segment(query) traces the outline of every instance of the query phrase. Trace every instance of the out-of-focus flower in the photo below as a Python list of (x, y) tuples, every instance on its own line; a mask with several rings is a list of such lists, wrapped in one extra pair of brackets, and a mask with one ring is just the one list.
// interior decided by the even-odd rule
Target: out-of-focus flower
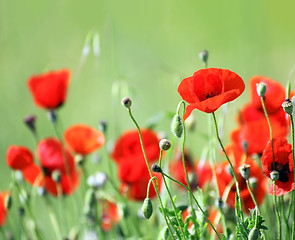
[(6, 192), (0, 192), (0, 227), (2, 227), (5, 223), (6, 219), (7, 211), (5, 204), (5, 200), (8, 195), (8, 191), (4, 191)]
[(107, 200), (103, 200), (101, 203), (102, 213), (102, 219), (101, 226), (104, 231), (110, 231), (115, 224), (119, 222), (120, 218), (119, 210), (118, 209), (117, 205), (113, 202)]
[(68, 86), (70, 81), (70, 76), (71, 74), (69, 70), (65, 69), (62, 69), (58, 71), (53, 71), (38, 75), (35, 75), (29, 78), (28, 83), (27, 83), (30, 91), (33, 97), (35, 104), (40, 107), (49, 110), (55, 109), (63, 105), (66, 99), (67, 91)]
[(215, 111), (222, 105), (235, 99), (241, 95), (245, 88), (245, 85), (243, 81), (240, 76), (230, 70), (214, 68), (209, 68), (205, 69), (201, 69), (197, 71), (190, 77), (183, 79), (178, 88), (178, 91), (182, 98), (190, 104), (186, 108), (184, 116), (184, 120), (189, 117), (192, 111), (196, 108), (202, 111), (207, 113), (211, 113)]
[[(273, 146), (274, 148), (272, 152), (272, 146), (271, 141), (268, 142), (264, 151), (263, 152), (261, 159), (263, 170), (266, 176), (270, 178), (270, 175), (273, 170), (279, 171), (279, 178), (276, 182), (276, 196), (280, 196), (294, 190), (294, 168), (292, 154), (292, 148), (291, 144), (289, 144), (285, 138), (278, 138), (273, 140)], [(273, 195), (274, 193), (273, 183), (269, 189), (269, 193)], [(274, 159), (273, 156), (273, 151), (274, 153)]]
[(64, 133), (64, 138), (67, 145), (73, 152), (83, 155), (86, 155), (91, 153), (98, 149), (104, 144), (105, 140), (103, 133), (91, 127), (84, 124), (77, 124), (68, 128)]
[[(150, 178), (149, 174), (141, 147), (139, 136), (137, 130), (130, 130), (132, 131), (127, 131), (121, 135), (115, 144), (114, 149), (111, 155), (112, 159), (118, 164), (118, 175), (121, 182), (121, 189), (123, 192), (127, 191), (126, 193), (129, 198), (137, 200), (143, 200), (146, 196), (146, 191), (148, 183)], [(141, 131), (143, 139), (143, 143), (146, 153), (148, 161), (150, 165), (154, 162), (158, 160), (160, 153), (159, 144), (159, 140), (156, 133), (151, 130), (147, 129), (142, 129)], [(152, 193), (154, 190), (152, 186), (150, 196), (151, 198), (156, 195)], [(159, 177), (159, 189), (161, 186), (161, 178)], [(154, 172), (153, 176), (160, 176), (155, 173)]]
[(22, 170), (32, 164), (33, 164), (33, 156), (30, 150), (27, 148), (23, 146), (19, 146), (11, 145), (7, 150), (6, 157), (6, 161), (8, 166), (11, 168), (15, 170)]
[(212, 181), (212, 170), (210, 164), (207, 162), (202, 160), (202, 161), (197, 162), (195, 165), (195, 172), (197, 184), (198, 187), (203, 188), (209, 183)]
[[(243, 206), (244, 211), (248, 211), (248, 209), (253, 209), (255, 206), (249, 191), (247, 187), (246, 180), (240, 175), (239, 168), (242, 164), (246, 164), (250, 165), (250, 172), (249, 181), (255, 182), (255, 184), (252, 184), (251, 188), (256, 200), (258, 205), (262, 203), (265, 197), (267, 189), (267, 179), (258, 165), (253, 159), (249, 158), (245, 158), (241, 150), (237, 146), (233, 144), (227, 148), (229, 153), (230, 158), (234, 165), (234, 169), (239, 185), (240, 190), (240, 194)], [(235, 207), (235, 203), (236, 185), (234, 184), (234, 180), (230, 170), (228, 162), (224, 162), (216, 165), (216, 174), (219, 191), (221, 198), (225, 192), (228, 187), (229, 190), (226, 203), (233, 208)]]

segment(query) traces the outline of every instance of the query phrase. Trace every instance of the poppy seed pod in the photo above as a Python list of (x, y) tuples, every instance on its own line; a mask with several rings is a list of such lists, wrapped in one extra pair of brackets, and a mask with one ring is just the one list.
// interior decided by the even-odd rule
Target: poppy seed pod
[(169, 150), (171, 146), (171, 142), (170, 141), (166, 139), (162, 139), (159, 143), (159, 145), (160, 149), (164, 151)]
[(162, 171), (162, 170), (158, 164), (153, 164), (152, 167), (152, 171), (155, 172), (161, 173)]
[(274, 181), (277, 181), (279, 178), (279, 172), (277, 170), (273, 170), (270, 174), (270, 178)]
[(289, 100), (291, 99), (285, 99), (285, 100), (282, 104), (282, 106), (285, 112), (289, 115), (291, 115), (293, 111), (293, 105), (291, 101)]
[(61, 179), (61, 172), (59, 170), (55, 170), (51, 173), (53, 174), (51, 175), (53, 180), (58, 183), (60, 183)]
[(244, 179), (248, 180), (250, 176), (250, 165), (248, 164), (244, 164), (240, 166), (239, 169), (241, 174)]
[(30, 116), (26, 116), (24, 119), (24, 122), (27, 126), (32, 132), (35, 132), (35, 125), (36, 117), (33, 115), (28, 115)]
[(248, 236), (248, 240), (257, 240), (259, 236), (259, 228), (258, 230), (255, 226), (254, 228), (252, 228)]
[(145, 199), (142, 206), (142, 213), (145, 218), (148, 219), (150, 218), (153, 212), (153, 208), (152, 203), (150, 198), (145, 198)]
[(261, 82), (257, 84), (256, 85), (257, 94), (261, 97), (264, 97), (266, 92), (266, 84), (262, 82)]
[(121, 101), (121, 102), (125, 107), (129, 109), (131, 107), (132, 103), (131, 99), (128, 97), (124, 97)]
[(208, 59), (209, 53), (207, 50), (203, 50), (199, 53), (199, 57), (201, 60), (202, 61), (205, 63), (207, 63)]
[(171, 130), (174, 135), (179, 138), (181, 137), (183, 130), (183, 124), (181, 118), (177, 113), (173, 118), (171, 124)]

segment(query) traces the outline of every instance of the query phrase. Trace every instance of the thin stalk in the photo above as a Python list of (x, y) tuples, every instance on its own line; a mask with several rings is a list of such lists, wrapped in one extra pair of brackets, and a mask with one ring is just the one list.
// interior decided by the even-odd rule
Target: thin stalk
[[(290, 116), (291, 124), (291, 130), (292, 146), (292, 152), (293, 162), (293, 166), (295, 166), (295, 148), (294, 144), (295, 146), (294, 139), (294, 121), (293, 116), (292, 114), (288, 115)], [(293, 240), (295, 239), (295, 211), (293, 211), (293, 221), (292, 232)], [(295, 197), (293, 197), (293, 210), (295, 207)], [(294, 175), (294, 185), (295, 183), (295, 173)], [(295, 191), (295, 190), (293, 190), (293, 195)]]
[[(185, 160), (185, 152), (184, 147), (185, 149), (186, 132), (185, 125), (183, 121), (183, 118), (185, 111), (184, 109), (182, 117), (183, 127), (183, 131), (182, 148), (182, 160), (185, 171), (186, 178), (187, 182), (187, 186), (189, 190), (189, 199), (191, 210), (191, 211), (193, 218), (196, 218), (196, 216), (193, 205), (193, 199), (192, 201), (193, 194), (190, 187), (190, 182), (189, 177)], [(177, 110), (177, 114), (179, 114), (180, 108), (182, 104), (185, 110), (185, 102), (183, 101), (181, 101), (178, 106)], [(195, 234), (197, 233), (196, 229), (197, 231), (195, 224), (194, 226)]]
[(281, 220), (278, 208), (277, 200), (276, 191), (276, 183), (277, 182), (273, 181), (274, 190), (273, 201), (274, 199), (275, 210), (277, 219), (278, 229), (278, 235), (279, 233), (278, 239), (281, 240)]
[[(180, 229), (182, 235), (184, 239), (187, 239), (185, 235), (181, 224), (178, 217), (178, 212), (174, 202), (170, 191), (168, 186), (164, 175), (162, 171), (161, 173), (164, 183), (165, 187), (171, 202), (176, 218), (178, 225)], [(159, 164), (161, 164), (162, 156), (162, 150), (160, 151)]]
[(7, 239), (4, 231), (3, 227), (0, 227), (0, 231), (3, 239)]
[[(137, 122), (133, 116), (131, 110), (131, 108), (128, 108), (129, 115), (132, 120), (134, 123), (137, 129), (139, 134), (140, 142), (144, 158), (149, 172), (151, 178), (153, 177), (151, 168), (148, 161), (144, 147), (142, 137), (141, 131), (139, 126)], [(165, 213), (164, 208), (164, 206), (160, 196), (158, 188), (155, 183), (156, 182), (152, 181), (153, 185), (160, 203), (161, 207), (163, 211), (163, 215), (167, 226), (173, 239), (175, 239), (175, 236), (174, 236), (167, 219), (171, 220), (170, 219)], [(171, 224), (172, 228), (174, 228), (173, 225), (172, 226)], [(174, 231), (176, 232), (175, 228)]]
[(238, 181), (236, 175), (234, 171), (234, 168), (226, 152), (222, 142), (219, 135), (217, 123), (215, 114), (213, 111), (212, 114), (214, 122), (215, 129), (217, 138), (222, 149), (230, 166), (234, 179), (236, 185), (236, 189), (237, 197), (239, 202), (240, 208), (240, 213), (243, 221), (242, 203), (241, 205), (240, 191)]
[(51, 204), (47, 198), (47, 196), (45, 196), (45, 203), (48, 210), (49, 217), (50, 219), (54, 234), (55, 234), (55, 239), (60, 240), (64, 239), (62, 237), (62, 236), (59, 226), (59, 225), (53, 210)]
[(195, 202), (199, 209), (202, 213), (206, 219), (209, 224), (212, 228), (219, 240), (221, 240), (221, 239), (218, 233), (217, 232), (217, 231), (211, 222), (208, 218), (206, 214), (203, 210), (195, 197), (192, 192), (187, 186), (180, 182), (174, 179), (168, 175), (163, 172), (163, 175), (182, 186), (190, 192)]
[(256, 207), (256, 211), (260, 214), (258, 215), (261, 215), (261, 213), (256, 200), (252, 190), (250, 186), (249, 180), (247, 179), (246, 181), (247, 187), (251, 196), (252, 199)]

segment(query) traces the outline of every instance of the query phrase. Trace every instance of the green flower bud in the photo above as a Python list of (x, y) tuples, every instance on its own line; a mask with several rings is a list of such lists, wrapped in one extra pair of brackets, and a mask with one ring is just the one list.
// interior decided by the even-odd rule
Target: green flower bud
[(205, 63), (207, 63), (209, 54), (207, 50), (202, 50), (199, 54), (200, 59)]
[(270, 174), (270, 178), (274, 181), (277, 181), (279, 178), (279, 172), (277, 170), (273, 170)]
[(128, 97), (124, 97), (121, 101), (121, 102), (125, 107), (129, 109), (131, 107), (132, 103), (131, 99)]
[(93, 189), (91, 188), (92, 189), (88, 189), (85, 196), (84, 206), (83, 211), (85, 215), (88, 215), (91, 211), (92, 208), (95, 204), (96, 199), (95, 198), (95, 193)]
[(145, 199), (142, 206), (142, 213), (145, 218), (148, 219), (150, 218), (153, 212), (153, 208), (152, 203), (150, 198), (145, 198)]
[(11, 208), (12, 204), (12, 198), (10, 194), (8, 194), (5, 198), (4, 200), (4, 204), (5, 208), (9, 210)]
[(257, 89), (255, 90), (257, 90), (257, 94), (261, 97), (264, 97), (266, 92), (266, 84), (262, 82), (261, 82), (257, 84), (256, 85)]
[(153, 164), (152, 167), (152, 171), (155, 172), (161, 173), (162, 171), (162, 170), (158, 164)]
[(179, 138), (181, 137), (183, 130), (183, 124), (181, 118), (177, 113), (173, 118), (171, 124), (171, 130), (174, 135)]
[(159, 145), (160, 149), (164, 151), (169, 150), (171, 146), (171, 142), (170, 141), (166, 139), (162, 139), (159, 143)]
[(259, 237), (259, 233), (260, 235), (259, 230), (259, 228), (258, 230), (255, 226), (254, 228), (252, 228), (248, 236), (248, 240), (257, 240)]
[(286, 99), (282, 104), (282, 106), (284, 110), (287, 114), (291, 115), (293, 111), (293, 105), (291, 101), (289, 100), (291, 99)]
[(60, 183), (61, 179), (61, 172), (58, 170), (54, 170), (51, 175), (52, 179), (57, 183)]
[(169, 230), (170, 229), (166, 226), (161, 230), (160, 235), (161, 233), (161, 239), (164, 240), (168, 240), (170, 235)]
[(244, 164), (240, 166), (239, 169), (241, 174), (244, 179), (248, 180), (250, 176), (250, 165), (248, 164)]

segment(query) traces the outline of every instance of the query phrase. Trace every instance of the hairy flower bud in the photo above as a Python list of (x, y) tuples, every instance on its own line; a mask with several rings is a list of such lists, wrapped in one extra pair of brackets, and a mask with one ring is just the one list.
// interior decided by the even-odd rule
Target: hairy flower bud
[(169, 232), (169, 228), (166, 226), (161, 230), (160, 234), (162, 239), (164, 240), (168, 240), (169, 238), (169, 234), (170, 236)]
[(150, 218), (153, 212), (153, 208), (152, 203), (150, 198), (145, 198), (145, 199), (142, 206), (142, 213), (145, 218), (148, 219)]
[(124, 97), (121, 101), (121, 102), (125, 107), (129, 109), (131, 107), (132, 103), (131, 99), (128, 97)]
[(170, 141), (166, 139), (162, 139), (159, 143), (159, 145), (160, 149), (164, 151), (169, 150), (171, 146), (171, 142)]
[(291, 115), (293, 111), (293, 105), (291, 101), (289, 100), (291, 99), (285, 99), (285, 100), (282, 104), (282, 106), (284, 110), (287, 114)]
[(171, 130), (174, 135), (179, 138), (181, 137), (183, 130), (183, 124), (181, 118), (177, 113), (173, 118), (171, 124)]
[(259, 237), (259, 229), (258, 229), (255, 227), (253, 227), (250, 232), (248, 236), (248, 240), (257, 240)]
[(257, 84), (256, 85), (257, 89), (255, 90), (257, 90), (257, 94), (261, 97), (264, 97), (266, 92), (266, 84), (262, 82), (261, 82)]

